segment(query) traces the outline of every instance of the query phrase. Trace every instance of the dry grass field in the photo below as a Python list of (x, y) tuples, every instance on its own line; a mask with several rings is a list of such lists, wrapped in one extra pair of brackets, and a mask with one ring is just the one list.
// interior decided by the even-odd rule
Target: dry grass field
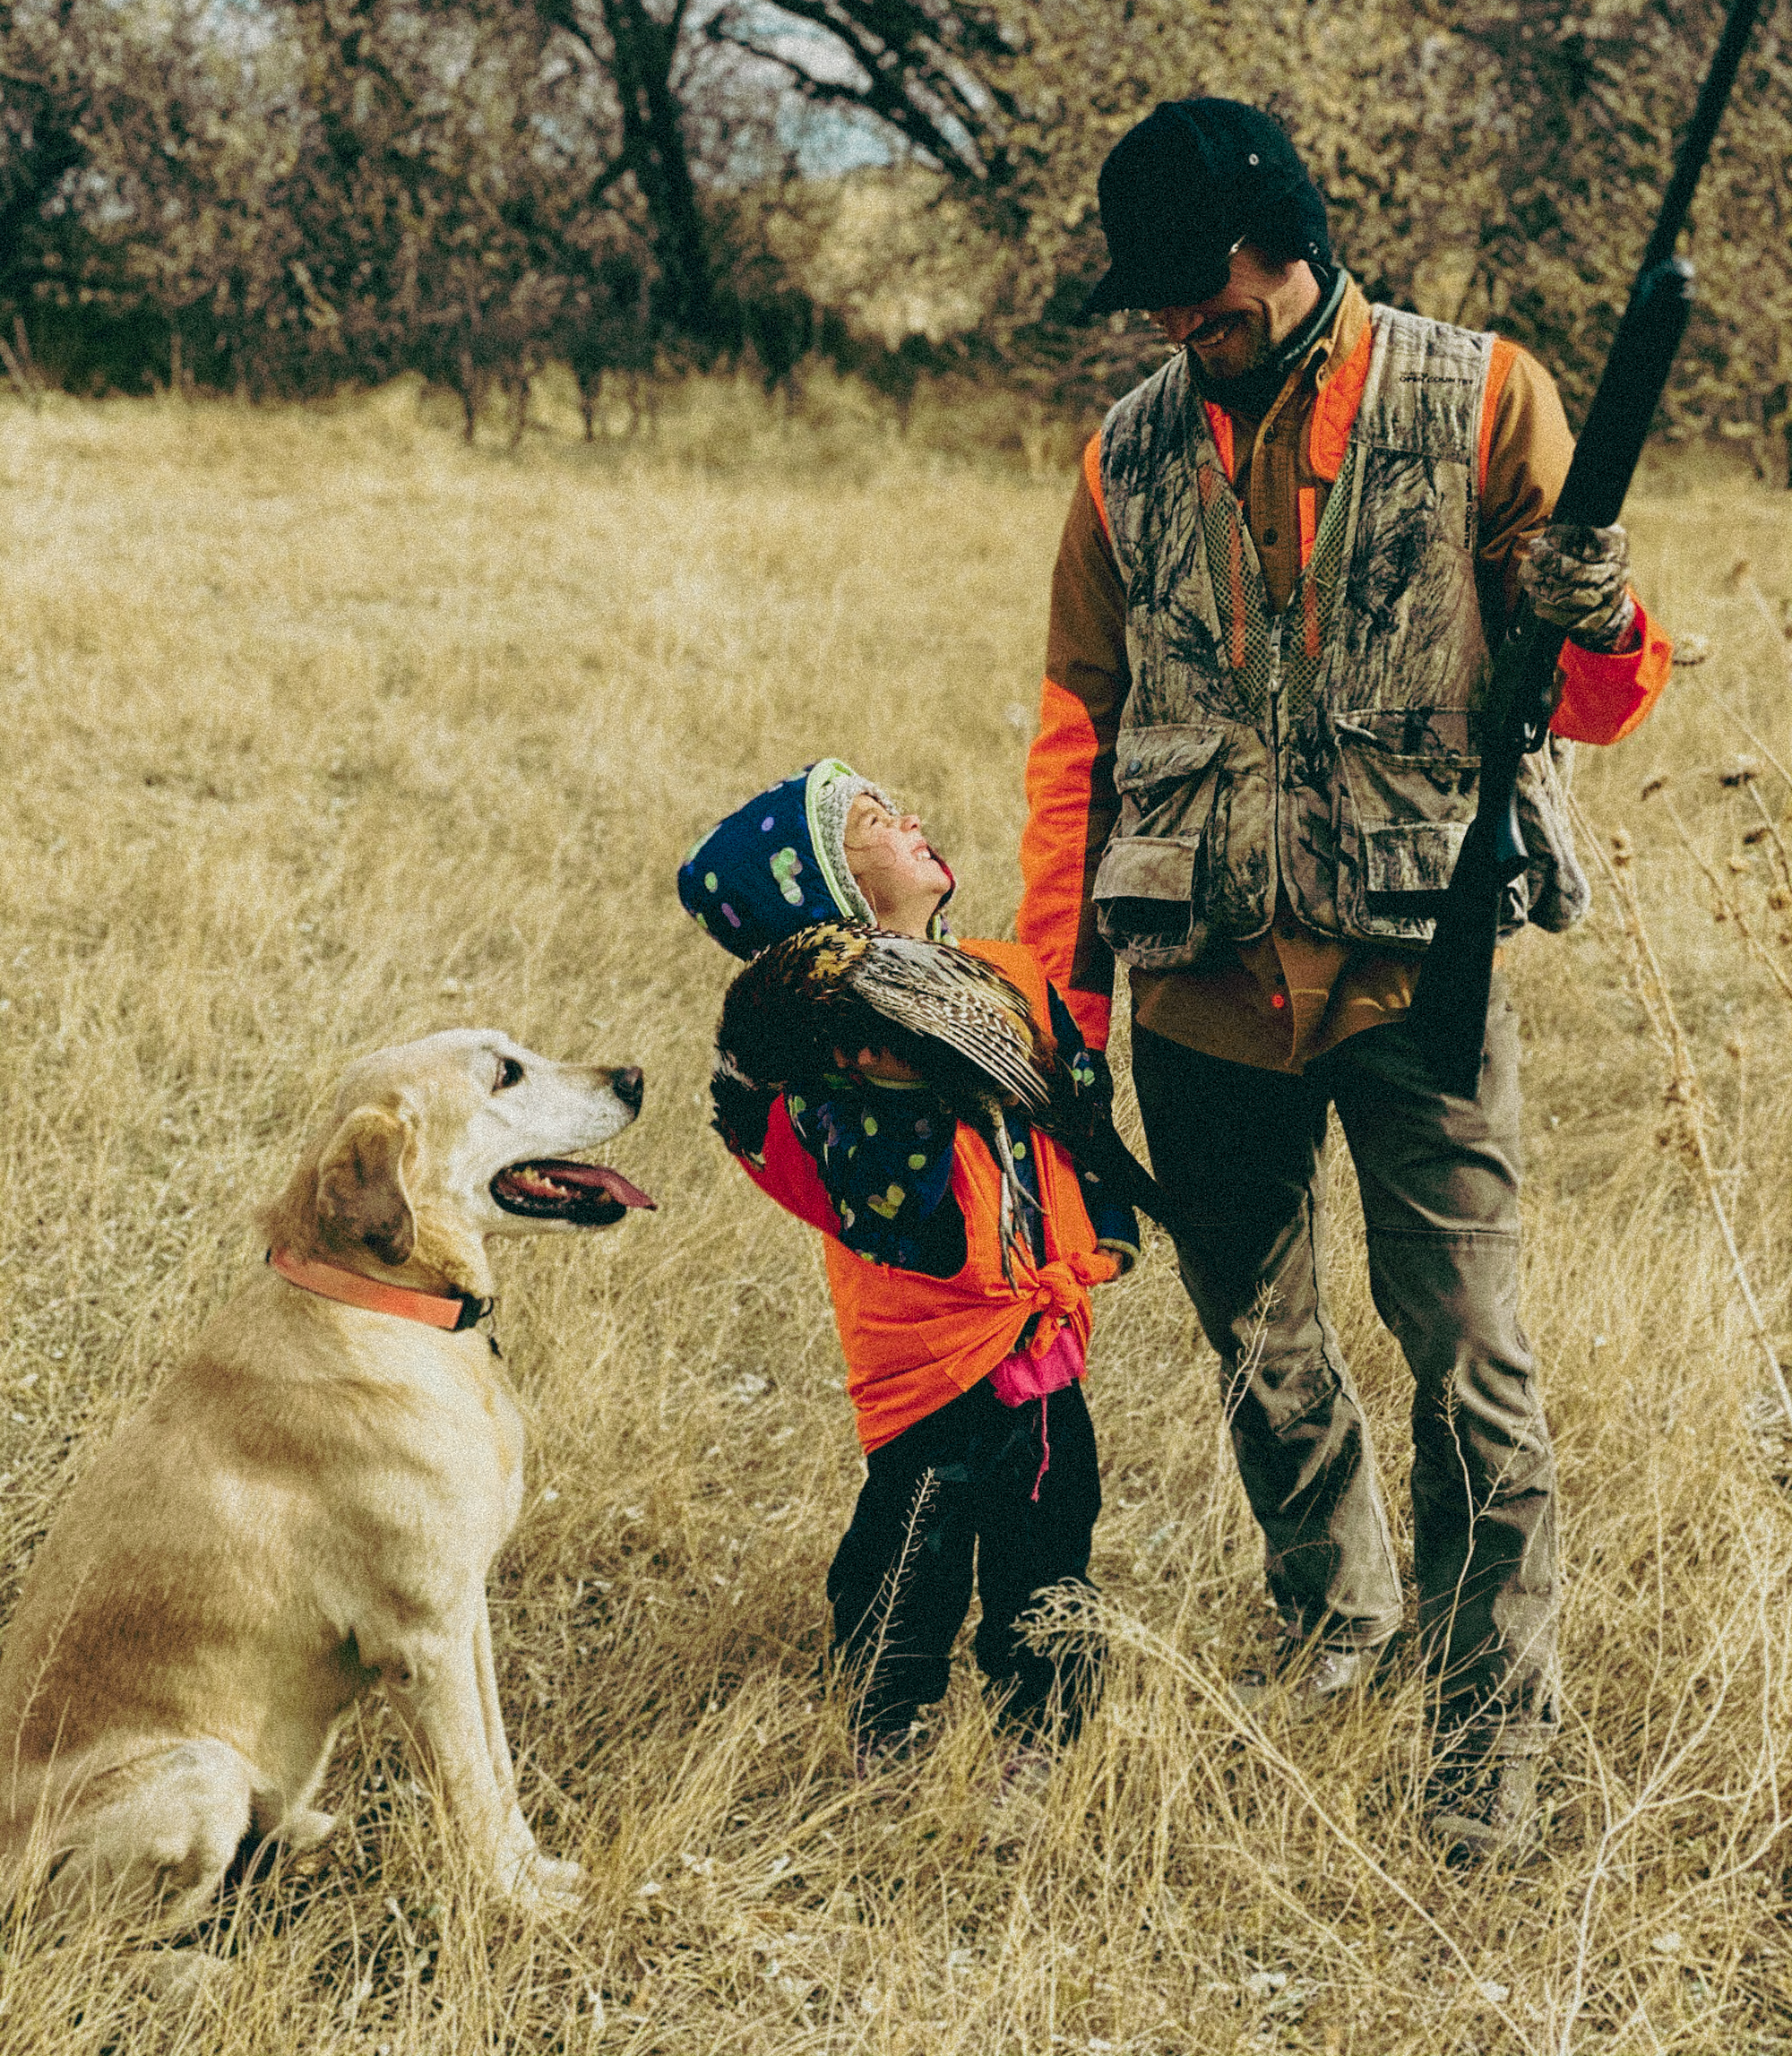
[[(499, 1325), (533, 1433), (526, 1511), (493, 1583), (501, 1686), (529, 1813), (548, 1853), (582, 1858), (590, 1888), (577, 1918), (521, 1919), (480, 1898), (372, 1704), (332, 1773), (337, 1838), (228, 1894), (206, 1939), (237, 1959), (228, 1985), (159, 2011), (108, 1935), (3, 1934), (0, 2051), (45, 2056), (603, 2052), (629, 2056), (1052, 2056), (1052, 2052), (1792, 2051), (1792, 1514), (1758, 1401), (1769, 1383), (1709, 1199), (1724, 1202), (1776, 1341), (1792, 1329), (1792, 920), (1780, 836), (1792, 750), (1792, 502), (1732, 480), (1658, 474), (1632, 509), (1642, 584), (1672, 629), (1710, 645), (1638, 738), (1581, 770), (1589, 817), (1634, 848), (1626, 868), (1677, 1025), (1644, 1011), (1612, 889), (1573, 938), (1526, 937), (1511, 965), (1526, 1027), (1529, 1155), (1526, 1303), (1559, 1443), (1565, 1518), (1564, 1719), (1545, 1853), (1515, 1871), (1462, 1879), (1442, 1869), (1419, 1830), (1424, 1688), (1410, 1659), (1332, 1726), (1237, 1715), (1221, 1688), (1262, 1625), (1261, 1551), (1224, 1447), (1212, 1366), (1160, 1240), (1134, 1278), (1099, 1295), (1090, 1392), (1107, 1470), (1096, 1561), (1116, 1652), (1106, 1704), (1040, 1800), (995, 1808), (992, 1744), (967, 1656), (929, 1754), (856, 1785), (842, 1711), (817, 1686), (824, 1570), (860, 1475), (816, 1250), (735, 1173), (704, 1122), (708, 1039), (728, 964), (676, 908), (674, 868), (699, 830), (757, 785), (827, 751), (875, 771), (924, 810), (964, 877), (961, 928), (999, 934), (1012, 914), (1022, 769), (1066, 479), (920, 453), (847, 406), (791, 418), (728, 389), (696, 390), (646, 436), (582, 445), (551, 394), (520, 450), (469, 448), (406, 387), (332, 411), (0, 400), (0, 1618), (72, 1475), (262, 1257), (251, 1221), (345, 1058), (442, 1025), (498, 1024), (548, 1054), (644, 1064), (648, 1103), (616, 1158), (661, 1205), (607, 1235), (525, 1246), (503, 1259)], [(1399, 1499), (1409, 1381), (1371, 1311), (1343, 1165), (1333, 1286)], [(1683, 1148), (1691, 1087), (1666, 1105), (1674, 1032), (1698, 1075), (1710, 1178)]]

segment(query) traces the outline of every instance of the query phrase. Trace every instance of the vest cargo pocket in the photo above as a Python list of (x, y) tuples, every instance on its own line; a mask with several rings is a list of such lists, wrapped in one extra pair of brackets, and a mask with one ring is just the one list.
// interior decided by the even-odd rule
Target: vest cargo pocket
[(1204, 935), (1197, 933), (1195, 897), (1204, 845), (1210, 843), (1230, 723), (1209, 723), (1143, 724), (1122, 729), (1117, 740), (1114, 779), (1121, 803), (1120, 818), (1098, 870), (1092, 890), (1098, 928), (1117, 957), (1143, 970), (1181, 968), (1194, 961)]
[(1427, 925), (1435, 919), (1466, 834), (1466, 822), (1417, 822), (1401, 826), (1366, 829), (1363, 835), (1365, 899), (1369, 913), (1381, 919)]
[(1523, 759), (1518, 787), (1518, 817), (1529, 859), (1525, 874), (1511, 889), (1516, 901), (1503, 915), (1503, 926), (1517, 927), (1528, 919), (1548, 931), (1561, 932), (1583, 918), (1590, 904), (1590, 888), (1574, 847), (1568, 813), (1568, 794), (1575, 745), (1552, 735), (1546, 747)]
[(1194, 957), (1193, 882), (1200, 844), (1198, 837), (1156, 838), (1134, 836), (1110, 842), (1097, 871), (1092, 892), (1098, 931), (1120, 959), (1142, 969), (1167, 969), (1185, 967)]
[(1345, 933), (1357, 936), (1422, 942), (1429, 937), (1476, 806), (1480, 759), (1470, 744), (1470, 717), (1461, 710), (1404, 707), (1339, 716), (1336, 723), (1340, 778), (1336, 789), (1340, 918)]

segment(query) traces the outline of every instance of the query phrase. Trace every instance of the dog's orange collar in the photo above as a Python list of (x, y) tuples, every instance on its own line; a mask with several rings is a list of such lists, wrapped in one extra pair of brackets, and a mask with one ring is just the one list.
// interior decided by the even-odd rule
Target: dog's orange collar
[(491, 1303), (461, 1292), (449, 1296), (384, 1284), (341, 1268), (297, 1257), (287, 1250), (271, 1250), (266, 1260), (289, 1282), (327, 1299), (458, 1332), (470, 1328), (491, 1311)]

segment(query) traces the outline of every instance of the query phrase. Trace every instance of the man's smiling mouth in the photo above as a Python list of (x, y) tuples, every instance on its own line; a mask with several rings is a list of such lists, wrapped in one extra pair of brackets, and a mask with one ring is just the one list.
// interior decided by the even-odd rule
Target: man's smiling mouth
[(1223, 340), (1245, 323), (1246, 317), (1243, 312), (1235, 312), (1210, 318), (1191, 332), (1186, 340), (1193, 347), (1208, 347)]

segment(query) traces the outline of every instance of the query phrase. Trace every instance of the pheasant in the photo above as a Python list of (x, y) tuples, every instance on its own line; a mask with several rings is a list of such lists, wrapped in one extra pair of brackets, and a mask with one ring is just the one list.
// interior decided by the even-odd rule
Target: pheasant
[(958, 947), (841, 921), (813, 924), (763, 951), (733, 979), (723, 1003), (712, 1090), (719, 1129), (732, 1146), (762, 1144), (766, 1092), (840, 1066), (840, 1054), (881, 1050), (926, 1082), (952, 1115), (967, 1123), (989, 1148), (1001, 1173), (1000, 1239), (1004, 1273), (1012, 1282), (1012, 1251), (1023, 1248), (1021, 1217), (1037, 1205), (1019, 1181), (1002, 1112), (1018, 1105), (1032, 1124), (1061, 1143), (1084, 1169), (1112, 1183), (1116, 1196), (1169, 1226), (1169, 1202), (1113, 1130), (1108, 1093), (1075, 1079), (1018, 989), (993, 966)]

